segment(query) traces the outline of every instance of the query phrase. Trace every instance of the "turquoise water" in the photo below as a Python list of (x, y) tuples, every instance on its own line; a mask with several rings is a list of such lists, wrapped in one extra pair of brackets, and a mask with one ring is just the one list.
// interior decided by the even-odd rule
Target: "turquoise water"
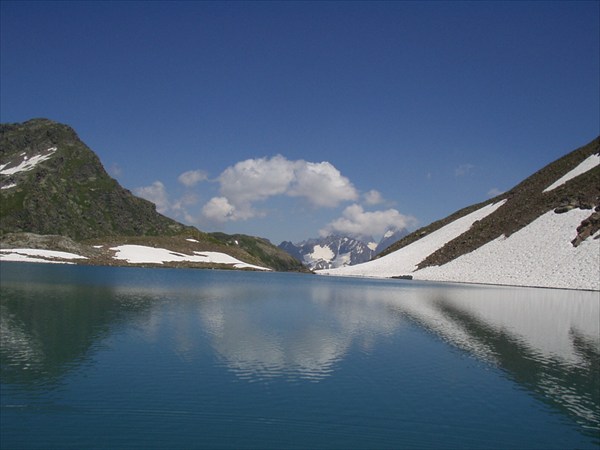
[(0, 306), (0, 444), (1, 448), (335, 448), (597, 448), (600, 444), (600, 350), (598, 293), (570, 291), (426, 283), (408, 281), (349, 279), (292, 274), (221, 271), (121, 268), (2, 263)]

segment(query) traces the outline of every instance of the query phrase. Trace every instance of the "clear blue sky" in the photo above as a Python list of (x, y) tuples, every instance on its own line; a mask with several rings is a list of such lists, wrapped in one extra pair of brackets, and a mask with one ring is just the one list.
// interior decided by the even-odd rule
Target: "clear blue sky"
[(70, 124), (101, 159), (108, 171), (125, 187), (156, 202), (165, 214), (208, 231), (239, 232), (267, 237), (277, 244), (283, 240), (297, 241), (329, 232), (380, 233), (388, 225), (421, 226), (511, 187), (541, 167), (600, 134), (600, 2), (214, 2), (14, 2), (0, 2), (1, 122), (20, 122), (39, 116)]

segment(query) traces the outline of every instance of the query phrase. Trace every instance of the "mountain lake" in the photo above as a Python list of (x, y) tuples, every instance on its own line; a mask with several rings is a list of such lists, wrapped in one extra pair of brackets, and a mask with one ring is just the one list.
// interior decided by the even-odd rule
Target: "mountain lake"
[(600, 294), (595, 292), (331, 277), (301, 274), (155, 268), (127, 268), (2, 262), (1, 267), (0, 361), (1, 365), (0, 445), (2, 449), (254, 448), (258, 449), (513, 448), (598, 448), (600, 444)]

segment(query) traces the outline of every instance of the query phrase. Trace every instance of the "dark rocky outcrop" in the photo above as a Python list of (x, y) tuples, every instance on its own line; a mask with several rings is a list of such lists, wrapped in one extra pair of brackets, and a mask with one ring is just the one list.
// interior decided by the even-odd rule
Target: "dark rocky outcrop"
[(0, 129), (0, 162), (11, 167), (16, 166), (25, 157), (31, 158), (56, 147), (54, 154), (31, 169), (1, 176), (2, 186), (15, 185), (1, 190), (0, 221), (0, 234), (11, 232), (30, 232), (40, 234), (56, 234), (79, 240), (111, 235), (173, 235), (186, 230), (185, 226), (156, 212), (155, 204), (135, 196), (107, 174), (99, 159), (78, 137), (71, 127), (44, 119), (36, 119), (20, 124), (3, 124)]

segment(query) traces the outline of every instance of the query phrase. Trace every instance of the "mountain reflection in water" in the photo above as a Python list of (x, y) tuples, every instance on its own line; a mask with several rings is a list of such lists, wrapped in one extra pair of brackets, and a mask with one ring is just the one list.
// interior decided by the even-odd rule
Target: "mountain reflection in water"
[(170, 351), (186, 362), (205, 357), (210, 351), (217, 362), (242, 380), (258, 381), (271, 379), (302, 380), (318, 383), (333, 375), (353, 348), (368, 356), (381, 340), (394, 335), (404, 327), (418, 327), (480, 361), (499, 369), (510, 379), (555, 410), (571, 418), (593, 434), (600, 430), (600, 304), (597, 293), (557, 290), (342, 279), (279, 274), (232, 274), (224, 281), (219, 274), (164, 270), (155, 271), (150, 279), (142, 270), (103, 269), (109, 278), (86, 279), (84, 267), (77, 280), (43, 279), (22, 284), (14, 265), (3, 264), (2, 294), (0, 298), (0, 373), (3, 383), (17, 384), (33, 390), (57, 383), (80, 365), (93, 364), (94, 356), (125, 330), (135, 330), (145, 343), (171, 347)]

